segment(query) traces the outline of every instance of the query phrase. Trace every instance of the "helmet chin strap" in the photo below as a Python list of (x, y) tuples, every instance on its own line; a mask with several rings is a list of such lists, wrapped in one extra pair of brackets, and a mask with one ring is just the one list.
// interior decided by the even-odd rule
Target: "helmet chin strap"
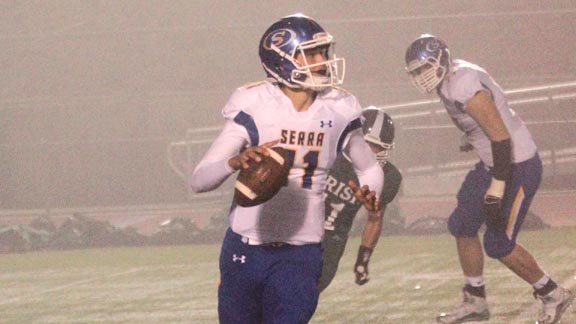
[(379, 165), (383, 167), (387, 162), (389, 155), (389, 150), (385, 149), (384, 149), (376, 154), (376, 159), (379, 164)]
[(297, 84), (297, 87), (316, 90), (320, 91), (332, 87), (337, 86), (341, 84), (341, 80), (337, 79), (333, 74), (336, 73), (335, 68), (331, 65), (334, 64), (329, 62), (327, 63), (319, 63), (315, 65), (325, 65), (329, 67), (325, 70), (324, 75), (318, 75), (310, 70), (314, 65), (307, 65), (293, 71), (291, 79), (293, 83)]

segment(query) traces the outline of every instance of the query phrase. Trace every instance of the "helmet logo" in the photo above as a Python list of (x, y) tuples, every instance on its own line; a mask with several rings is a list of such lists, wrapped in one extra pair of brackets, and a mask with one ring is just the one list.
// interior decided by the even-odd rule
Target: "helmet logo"
[(440, 43), (435, 39), (431, 39), (426, 45), (426, 50), (430, 52), (434, 52), (438, 50), (440, 47)]
[(267, 50), (272, 50), (272, 45), (277, 48), (281, 48), (286, 45), (293, 41), (296, 37), (296, 33), (292, 30), (283, 28), (270, 32), (263, 43), (263, 47)]

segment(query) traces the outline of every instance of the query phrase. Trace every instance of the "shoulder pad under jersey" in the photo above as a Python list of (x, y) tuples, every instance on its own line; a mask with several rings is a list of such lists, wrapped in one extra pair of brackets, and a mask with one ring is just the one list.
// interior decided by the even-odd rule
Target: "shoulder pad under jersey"
[(260, 80), (262, 81), (257, 81), (248, 83), (242, 86), (242, 88), (249, 89), (253, 87), (258, 86), (266, 82), (265, 80)]

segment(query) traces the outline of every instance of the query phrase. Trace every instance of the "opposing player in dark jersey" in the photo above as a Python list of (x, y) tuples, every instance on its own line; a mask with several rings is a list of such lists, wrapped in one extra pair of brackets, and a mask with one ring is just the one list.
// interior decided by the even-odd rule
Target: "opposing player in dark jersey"
[[(323, 266), (319, 286), (320, 291), (324, 290), (334, 278), (341, 258), (345, 249), (349, 234), (355, 217), (363, 205), (354, 198), (354, 192), (349, 185), (350, 181), (359, 183), (348, 155), (340, 154), (329, 173), (325, 190), (325, 234), (323, 240)], [(391, 117), (381, 110), (374, 107), (370, 107), (363, 110), (362, 114), (365, 119), (363, 123), (364, 138), (376, 155), (378, 162), (383, 169), (385, 176), (384, 187), (380, 196), (381, 212), (377, 214), (369, 214), (368, 218), (363, 230), (362, 239), (354, 269), (357, 285), (363, 285), (369, 280), (368, 271), (368, 264), (381, 232), (384, 214), (386, 207), (395, 197), (399, 189), (402, 179), (400, 172), (388, 159), (389, 151), (393, 149), (394, 131), (394, 125)]]

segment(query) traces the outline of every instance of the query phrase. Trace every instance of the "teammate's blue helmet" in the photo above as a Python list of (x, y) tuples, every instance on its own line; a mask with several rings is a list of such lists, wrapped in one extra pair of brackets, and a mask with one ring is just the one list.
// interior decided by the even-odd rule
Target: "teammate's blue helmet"
[(438, 86), (445, 78), (449, 70), (451, 62), (450, 53), (448, 48), (444, 41), (430, 34), (424, 34), (412, 42), (405, 53), (406, 70), (410, 75), (413, 85), (424, 93), (429, 93), (438, 87)]
[[(270, 26), (262, 37), (259, 46), (259, 55), (263, 66), (268, 76), (291, 88), (309, 88), (318, 90), (342, 84), (345, 71), (345, 62), (343, 58), (336, 58), (333, 52), (334, 38), (328, 33), (313, 19), (301, 14), (286, 16)], [(296, 59), (296, 54), (304, 55), (304, 51), (320, 47), (326, 58), (325, 62), (310, 65), (306, 63), (302, 65)], [(321, 76), (312, 74), (311, 68), (320, 65), (324, 66), (325, 74)]]
[(389, 151), (394, 148), (395, 127), (392, 118), (386, 113), (377, 107), (371, 106), (362, 110), (363, 122), (362, 127), (365, 141), (377, 146), (382, 149), (375, 155), (379, 163), (382, 167), (387, 162), (389, 155)]

